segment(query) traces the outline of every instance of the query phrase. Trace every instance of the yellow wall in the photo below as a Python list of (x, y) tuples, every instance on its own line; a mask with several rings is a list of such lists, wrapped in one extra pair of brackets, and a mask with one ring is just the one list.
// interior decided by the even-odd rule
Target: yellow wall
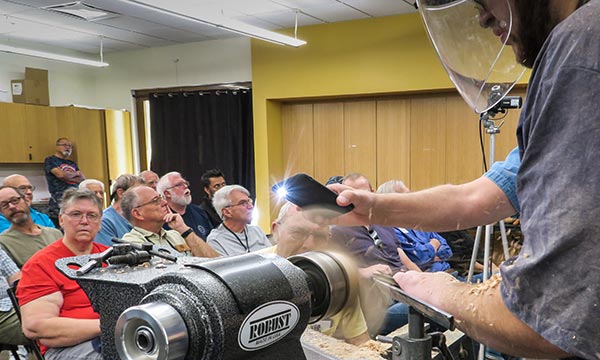
[(418, 14), (395, 16), (304, 27), (298, 29), (298, 37), (307, 41), (307, 45), (297, 48), (286, 47), (252, 39), (252, 70), (255, 143), (256, 189), (257, 205), (261, 212), (259, 224), (265, 231), (269, 231), (273, 206), (270, 202), (270, 186), (284, 176), (281, 135), (280, 105), (282, 101), (315, 98), (357, 96), (438, 90), (454, 88), (443, 69), (426, 35)]

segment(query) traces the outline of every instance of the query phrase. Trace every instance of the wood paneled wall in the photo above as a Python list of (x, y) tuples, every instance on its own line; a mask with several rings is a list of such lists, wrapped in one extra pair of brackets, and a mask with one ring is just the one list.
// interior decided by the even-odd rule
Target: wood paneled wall
[[(287, 175), (304, 171), (323, 183), (331, 176), (357, 172), (365, 174), (375, 187), (391, 179), (402, 179), (412, 191), (447, 183), (463, 183), (479, 177), (484, 172), (479, 137), (479, 116), (468, 108), (460, 96), (454, 93), (437, 94), (293, 103), (287, 103), (282, 106), (283, 159)], [(495, 161), (502, 160), (516, 144), (515, 134), (519, 110), (510, 110), (496, 139)], [(486, 157), (489, 161), (489, 136), (483, 128)], [(513, 90), (512, 95), (525, 96), (525, 90)], [(503, 120), (497, 120), (498, 126)]]

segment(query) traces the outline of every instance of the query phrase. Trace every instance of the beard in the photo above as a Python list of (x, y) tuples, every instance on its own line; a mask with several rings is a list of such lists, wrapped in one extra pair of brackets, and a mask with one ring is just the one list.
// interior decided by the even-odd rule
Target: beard
[(71, 153), (72, 153), (71, 150), (66, 150), (62, 152), (63, 157), (67, 158), (70, 157)]
[(529, 0), (515, 0), (515, 7), (514, 12), (516, 20), (519, 25), (519, 28), (516, 34), (516, 40), (518, 47), (517, 60), (527, 67), (532, 68), (537, 57), (544, 43), (555, 26), (562, 20), (555, 14), (551, 10), (551, 1)]
[(185, 195), (180, 196), (176, 194), (172, 194), (171, 201), (176, 204), (182, 206), (186, 206), (190, 204), (192, 200), (191, 194)]
[(27, 223), (29, 219), (29, 214), (25, 212), (21, 213), (19, 213), (12, 216), (9, 219), (10, 222), (18, 226), (21, 226)]

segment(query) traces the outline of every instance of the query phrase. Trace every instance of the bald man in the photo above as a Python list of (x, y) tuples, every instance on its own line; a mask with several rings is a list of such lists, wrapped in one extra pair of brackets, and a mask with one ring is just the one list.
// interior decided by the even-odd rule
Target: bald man
[[(46, 214), (39, 212), (33, 208), (31, 206), (33, 199), (33, 192), (35, 188), (25, 176), (18, 174), (14, 174), (5, 178), (1, 186), (10, 186), (15, 188), (22, 193), (30, 211), (30, 216), (34, 223), (41, 226), (55, 228), (54, 224)], [(9, 228), (11, 224), (4, 216), (0, 214), (0, 233)]]

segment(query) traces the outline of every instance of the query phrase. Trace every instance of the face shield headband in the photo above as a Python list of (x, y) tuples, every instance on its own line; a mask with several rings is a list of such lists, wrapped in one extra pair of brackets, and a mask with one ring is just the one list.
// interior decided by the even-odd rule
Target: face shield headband
[(512, 48), (508, 45), (513, 23), (512, 10), (508, 0), (417, 0), (417, 4), (428, 35), (446, 71), (462, 97), (475, 112), (482, 113), (488, 110), (498, 103), (512, 88), (525, 71), (525, 67), (518, 63)]

